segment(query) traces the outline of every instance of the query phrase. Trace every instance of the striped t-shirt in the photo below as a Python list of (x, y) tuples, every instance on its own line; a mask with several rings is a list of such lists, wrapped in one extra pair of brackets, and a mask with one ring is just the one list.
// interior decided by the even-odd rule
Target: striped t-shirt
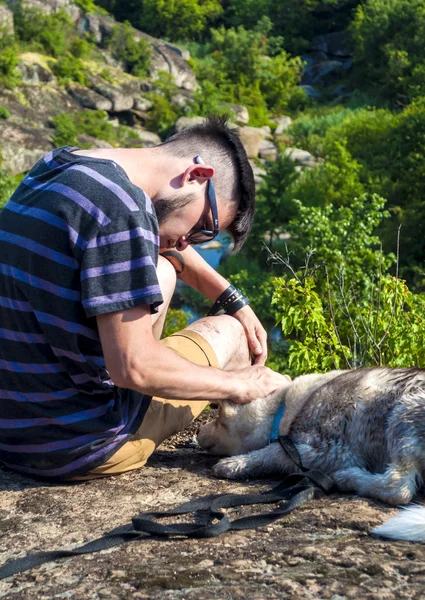
[(77, 156), (67, 146), (49, 153), (35, 165), (19, 186), (0, 214), (0, 462), (13, 469), (37, 477), (62, 478), (84, 473), (106, 461), (139, 427), (150, 401), (149, 397), (130, 390), (117, 388), (110, 379), (105, 363), (97, 329), (96, 315), (149, 304), (153, 312), (163, 301), (156, 273), (159, 246), (158, 223), (150, 198), (130, 181), (124, 170), (113, 161)]

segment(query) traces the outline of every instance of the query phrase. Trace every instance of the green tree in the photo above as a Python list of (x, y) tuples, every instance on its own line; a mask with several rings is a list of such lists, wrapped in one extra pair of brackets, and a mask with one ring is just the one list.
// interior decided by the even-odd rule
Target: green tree
[(354, 71), (356, 85), (362, 89), (372, 88), (395, 104), (407, 104), (417, 97), (425, 94), (425, 49), (423, 43), (425, 32), (425, 0), (367, 0), (357, 7), (351, 27), (351, 34), (354, 42), (356, 67)]
[(148, 73), (151, 61), (151, 45), (143, 38), (136, 39), (136, 33), (128, 21), (117, 25), (113, 28), (112, 33), (107, 42), (107, 45), (116, 59), (123, 62), (127, 71), (133, 75), (139, 77), (145, 76)]
[(15, 32), (19, 41), (24, 43), (29, 47), (36, 50), (40, 50), (54, 57), (62, 57), (67, 51), (71, 41), (75, 36), (70, 18), (62, 9), (57, 13), (46, 14), (39, 10), (29, 7), (24, 7), (19, 3), (16, 7), (14, 13)]
[(17, 52), (17, 48), (14, 37), (10, 35), (4, 30), (0, 28), (0, 84), (9, 89), (12, 89), (20, 83), (22, 76), (18, 70), (17, 67), (19, 63), (19, 58)]

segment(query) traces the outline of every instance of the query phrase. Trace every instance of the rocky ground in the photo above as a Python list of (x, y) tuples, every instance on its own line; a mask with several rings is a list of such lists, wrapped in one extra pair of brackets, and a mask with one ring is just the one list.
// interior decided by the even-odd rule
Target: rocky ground
[[(243, 599), (297, 599), (328, 598), (332, 600), (425, 598), (425, 545), (384, 541), (370, 536), (368, 531), (395, 512), (384, 505), (355, 497), (334, 495), (311, 503), (297, 510), (285, 519), (267, 528), (228, 534), (208, 540), (136, 541), (99, 553), (52, 562), (31, 571), (0, 582), (0, 598), (29, 599), (71, 598), (76, 600), (119, 599), (175, 599), (196, 600)], [(195, 431), (193, 427), (162, 445), (143, 470), (114, 478), (73, 485), (53, 485), (41, 483), (6, 471), (0, 471), (0, 564), (12, 557), (24, 556), (29, 551), (76, 547), (130, 521), (132, 516), (152, 508), (165, 510), (197, 496), (222, 492), (243, 492), (266, 489), (275, 482), (227, 482), (213, 478), (210, 471), (215, 459), (192, 447), (191, 442)], [(204, 413), (201, 418), (208, 419), (212, 413)]]

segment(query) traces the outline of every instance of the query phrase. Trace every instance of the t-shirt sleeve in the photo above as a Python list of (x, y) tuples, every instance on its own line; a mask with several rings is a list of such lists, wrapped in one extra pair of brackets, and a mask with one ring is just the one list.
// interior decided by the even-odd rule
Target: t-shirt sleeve
[(152, 215), (141, 215), (140, 212), (132, 213), (128, 212), (118, 218), (106, 228), (101, 228), (93, 238), (87, 243), (81, 263), (80, 277), (81, 281), (81, 298), (87, 317), (123, 310), (142, 305), (149, 305), (153, 313), (163, 301), (156, 271), (158, 261), (159, 241), (156, 220)]

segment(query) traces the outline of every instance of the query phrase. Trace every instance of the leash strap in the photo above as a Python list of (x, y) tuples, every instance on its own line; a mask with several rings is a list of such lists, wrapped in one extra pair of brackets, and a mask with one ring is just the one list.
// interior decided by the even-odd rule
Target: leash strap
[[(132, 523), (118, 528), (100, 538), (71, 550), (57, 550), (30, 554), (25, 557), (7, 561), (0, 569), (0, 580), (13, 575), (39, 566), (44, 563), (54, 561), (63, 558), (96, 552), (114, 547), (126, 542), (156, 537), (165, 538), (206, 538), (215, 537), (227, 531), (237, 531), (266, 526), (280, 519), (289, 513), (313, 499), (322, 497), (333, 488), (333, 481), (325, 475), (316, 471), (308, 471), (303, 467), (297, 450), (288, 438), (279, 438), (279, 442), (286, 453), (304, 473), (291, 475), (272, 489), (265, 492), (239, 495), (235, 494), (210, 495), (192, 500), (168, 511), (142, 513), (132, 519)], [(279, 503), (278, 508), (269, 512), (242, 517), (231, 521), (221, 509), (258, 504), (270, 504)], [(193, 514), (195, 522), (174, 523), (165, 525), (157, 522), (165, 517)]]

